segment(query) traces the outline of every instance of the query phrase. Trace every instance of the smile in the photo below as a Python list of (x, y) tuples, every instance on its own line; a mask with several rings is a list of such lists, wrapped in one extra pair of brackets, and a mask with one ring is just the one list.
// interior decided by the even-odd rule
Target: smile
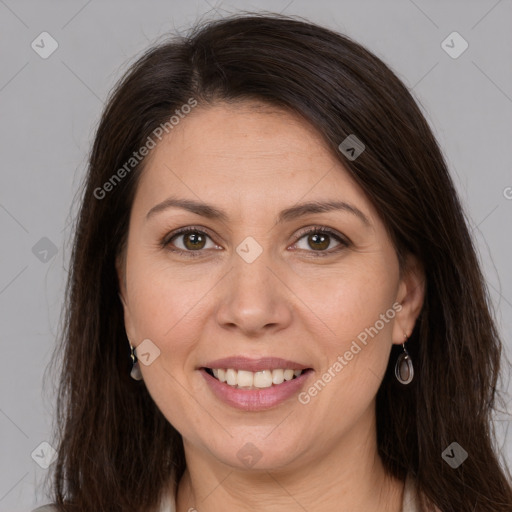
[(267, 369), (254, 372), (246, 370), (236, 370), (231, 368), (225, 369), (221, 368), (215, 369), (205, 368), (205, 371), (221, 382), (238, 389), (258, 389), (267, 388), (281, 384), (286, 381), (290, 381), (300, 376), (306, 370), (296, 369)]
[[(260, 364), (256, 371), (218, 367), (223, 365), (214, 364), (215, 368), (202, 367), (198, 368), (213, 396), (222, 403), (232, 408), (248, 412), (257, 412), (274, 408), (295, 397), (306, 387), (307, 383), (315, 372), (312, 368), (295, 369), (274, 367), (273, 370)], [(289, 404), (296, 404), (297, 400), (292, 400)]]

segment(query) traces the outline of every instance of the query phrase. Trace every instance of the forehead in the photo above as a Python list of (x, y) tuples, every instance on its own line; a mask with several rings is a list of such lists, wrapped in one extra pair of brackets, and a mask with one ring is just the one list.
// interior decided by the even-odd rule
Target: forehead
[[(278, 158), (284, 158), (286, 162), (298, 163), (302, 161), (310, 161), (319, 157), (328, 158), (328, 151), (319, 133), (297, 114), (265, 105), (246, 102), (240, 102), (235, 104), (222, 103), (217, 105), (197, 108), (190, 114), (182, 119), (162, 141), (155, 150), (154, 158), (159, 161), (178, 156), (193, 163), (208, 158), (212, 158), (211, 164), (214, 169), (233, 171), (231, 162), (244, 161), (246, 170), (262, 173)], [(276, 171), (276, 166), (271, 166), (272, 171)], [(286, 165), (281, 165), (282, 169), (286, 169)]]
[(190, 114), (182, 119), (162, 140), (153, 151), (144, 168), (138, 187), (136, 202), (144, 202), (146, 206), (162, 201), (169, 195), (179, 195), (222, 205), (227, 208), (237, 205), (243, 206), (243, 201), (252, 206), (277, 205), (289, 204), (300, 200), (329, 199), (341, 198), (350, 201), (358, 200), (366, 205), (371, 216), (373, 212), (363, 193), (340, 162), (329, 150), (321, 135), (299, 115), (267, 105), (246, 102), (234, 104), (222, 104), (206, 107), (198, 107)]

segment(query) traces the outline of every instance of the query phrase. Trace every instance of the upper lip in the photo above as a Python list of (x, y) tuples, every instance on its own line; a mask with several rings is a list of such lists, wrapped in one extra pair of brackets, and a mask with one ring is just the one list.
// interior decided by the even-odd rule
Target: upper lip
[(235, 356), (215, 360), (204, 364), (202, 367), (213, 369), (232, 369), (249, 371), (254, 372), (266, 370), (282, 369), (305, 370), (311, 367), (297, 362), (274, 357), (266, 357), (255, 359), (248, 358), (243, 356)]

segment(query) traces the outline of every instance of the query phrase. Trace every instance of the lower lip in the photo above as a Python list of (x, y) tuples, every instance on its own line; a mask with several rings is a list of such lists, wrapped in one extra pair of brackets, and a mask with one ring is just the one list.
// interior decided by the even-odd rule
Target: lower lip
[(236, 388), (220, 381), (201, 368), (200, 371), (213, 393), (223, 402), (235, 408), (246, 411), (259, 411), (269, 409), (278, 405), (298, 393), (312, 372), (312, 370), (308, 370), (304, 372), (299, 376), (289, 381), (285, 381), (278, 385), (273, 385), (267, 388), (245, 390)]

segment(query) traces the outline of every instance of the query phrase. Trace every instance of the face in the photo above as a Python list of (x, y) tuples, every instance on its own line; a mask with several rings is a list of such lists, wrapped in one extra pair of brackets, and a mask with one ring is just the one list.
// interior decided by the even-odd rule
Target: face
[[(422, 283), (416, 271), (400, 273), (395, 250), (376, 210), (312, 127), (290, 113), (248, 103), (195, 109), (154, 149), (141, 176), (132, 207), (125, 256), (118, 264), (128, 339), (137, 349), (144, 381), (158, 408), (182, 435), (186, 449), (202, 454), (203, 458), (236, 467), (247, 467), (257, 458), (259, 469), (309, 464), (345, 444), (358, 442), (373, 429), (375, 397), (387, 365), (392, 345), (404, 342), (404, 332), (410, 334), (421, 305)], [(301, 205), (312, 203), (336, 203), (336, 208), (308, 208)]]

